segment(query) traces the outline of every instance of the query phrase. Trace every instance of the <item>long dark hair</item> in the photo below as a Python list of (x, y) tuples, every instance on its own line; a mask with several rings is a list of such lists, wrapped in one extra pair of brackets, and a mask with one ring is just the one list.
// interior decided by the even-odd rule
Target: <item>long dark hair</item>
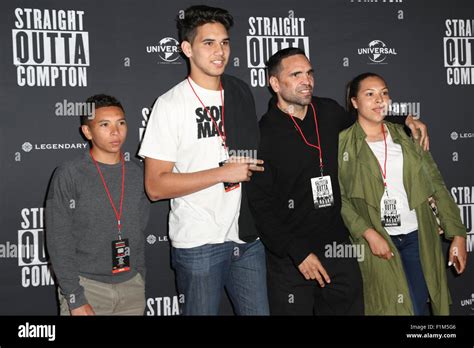
[(359, 91), (361, 82), (367, 78), (371, 77), (375, 77), (379, 78), (383, 81), (385, 81), (383, 77), (375, 73), (370, 72), (366, 72), (359, 75), (354, 78), (347, 84), (346, 93), (346, 110), (354, 116), (357, 117), (357, 110), (353, 106), (351, 100), (354, 97), (356, 97)]

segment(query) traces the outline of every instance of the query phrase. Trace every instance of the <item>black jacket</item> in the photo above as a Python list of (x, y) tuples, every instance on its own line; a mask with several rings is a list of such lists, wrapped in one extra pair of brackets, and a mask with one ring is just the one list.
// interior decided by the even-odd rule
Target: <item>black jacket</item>
[[(225, 91), (224, 107), (225, 111), (225, 121), (226, 141), (227, 145), (232, 152), (242, 151), (251, 151), (247, 153), (253, 154), (257, 149), (259, 141), (259, 133), (254, 98), (247, 84), (238, 78), (228, 75), (223, 75), (221, 80)], [(257, 239), (257, 231), (254, 220), (249, 208), (246, 187), (247, 183), (242, 183), (242, 197), (239, 221), (239, 238), (246, 242), (251, 242)]]
[[(326, 246), (335, 242), (339, 244), (349, 242), (349, 233), (344, 224), (340, 213), (341, 201), (338, 177), (338, 146), (339, 132), (353, 124), (355, 118), (346, 112), (336, 101), (327, 98), (313, 97), (312, 102), (316, 110), (324, 165), (324, 175), (330, 175), (334, 197), (334, 206), (317, 209), (315, 210), (310, 179), (320, 176), (319, 157), (318, 150), (306, 145), (290, 117), (277, 107), (275, 97), (271, 100), (269, 109), (260, 122), (260, 132), (261, 140), (257, 156), (264, 161), (265, 172), (254, 173), (247, 187), (251, 210), (254, 215), (260, 236), (267, 249), (276, 256), (281, 258), (290, 257), (295, 265), (299, 265), (311, 252), (322, 258)], [(312, 107), (308, 107), (307, 114), (303, 120), (295, 119), (310, 143), (318, 144)], [(405, 117), (390, 117), (390, 121), (404, 123)]]

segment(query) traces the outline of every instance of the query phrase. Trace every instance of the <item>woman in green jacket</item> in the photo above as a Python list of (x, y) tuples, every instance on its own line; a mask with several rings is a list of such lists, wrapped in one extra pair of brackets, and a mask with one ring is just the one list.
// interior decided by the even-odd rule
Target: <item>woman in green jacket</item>
[[(365, 312), (369, 315), (429, 315), (428, 300), (434, 315), (448, 315), (450, 300), (440, 234), (451, 241), (448, 266), (453, 265), (458, 273), (463, 273), (466, 263), (466, 230), (461, 221), (459, 210), (446, 188), (440, 173), (429, 152), (424, 151), (406, 135), (401, 126), (383, 122), (389, 105), (388, 87), (382, 77), (372, 73), (366, 73), (356, 77), (349, 85), (347, 98), (349, 111), (356, 113), (358, 121), (351, 127), (340, 133), (339, 144), (339, 176), (342, 198), (342, 216), (351, 234), (353, 243), (363, 245), (364, 259), (360, 264), (364, 285)], [(432, 206), (437, 208), (437, 216)]]

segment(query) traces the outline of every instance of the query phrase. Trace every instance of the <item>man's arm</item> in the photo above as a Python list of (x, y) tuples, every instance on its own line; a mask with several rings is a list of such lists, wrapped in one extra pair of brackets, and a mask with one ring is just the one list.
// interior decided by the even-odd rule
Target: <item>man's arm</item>
[(175, 163), (146, 157), (145, 162), (145, 185), (146, 191), (150, 199), (154, 201), (158, 200), (174, 198), (194, 193), (223, 182), (236, 183), (238, 182), (249, 181), (253, 171), (263, 171), (263, 167), (260, 166), (264, 161), (248, 158), (231, 158), (224, 166), (191, 173), (172, 173)]
[[(419, 140), (419, 143), (422, 147), (424, 151), (429, 151), (429, 139), (427, 125), (422, 122), (418, 119), (415, 119), (412, 115), (408, 115), (408, 116), (405, 120), (405, 126), (409, 128), (414, 138), (415, 139)], [(387, 120), (392, 122), (393, 117)]]
[[(422, 122), (418, 119), (416, 119), (411, 115), (406, 116), (394, 115), (387, 115), (384, 120), (392, 123), (404, 125), (409, 128), (412, 134), (415, 139), (419, 140), (419, 144), (422, 146), (425, 151), (429, 151), (429, 139), (427, 126)], [(341, 114), (343, 114), (341, 127), (341, 131), (351, 126), (357, 121), (357, 117), (346, 111), (337, 103), (337, 108)]]

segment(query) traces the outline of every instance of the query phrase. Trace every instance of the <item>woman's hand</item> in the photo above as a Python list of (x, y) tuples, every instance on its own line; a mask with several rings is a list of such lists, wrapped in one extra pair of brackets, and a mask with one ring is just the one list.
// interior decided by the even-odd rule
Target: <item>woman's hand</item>
[(459, 236), (455, 236), (452, 241), (449, 251), (449, 259), (448, 266), (454, 265), (457, 273), (460, 274), (464, 272), (466, 265), (467, 260), (466, 243), (466, 238)]
[(370, 247), (371, 251), (375, 256), (388, 260), (394, 256), (390, 249), (389, 245), (385, 239), (374, 229), (371, 228), (366, 230), (363, 234), (363, 236), (367, 241)]

